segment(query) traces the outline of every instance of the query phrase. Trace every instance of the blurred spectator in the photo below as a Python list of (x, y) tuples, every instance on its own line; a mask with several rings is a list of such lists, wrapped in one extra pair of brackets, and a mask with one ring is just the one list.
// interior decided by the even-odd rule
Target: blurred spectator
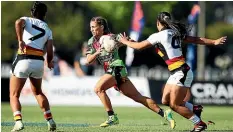
[(60, 74), (60, 68), (58, 63), (60, 59), (56, 53), (56, 49), (57, 48), (53, 47), (54, 54), (53, 63), (54, 61), (53, 75), (55, 76), (59, 76)]
[[(49, 77), (54, 76), (69, 76), (73, 74), (73, 71), (71, 67), (66, 61), (62, 59), (57, 55), (55, 51), (56, 51), (55, 47), (53, 47), (54, 53), (54, 59), (53, 57), (54, 66), (53, 70), (51, 70), (47, 68), (47, 64), (45, 63), (44, 69), (45, 68), (44, 72), (44, 76), (43, 79), (48, 80)], [(46, 58), (46, 55), (48, 54), (45, 54), (44, 58)]]
[(75, 54), (74, 62), (74, 66), (75, 72), (77, 76), (89, 76), (93, 75), (94, 67), (95, 64), (90, 65), (86, 66), (88, 65), (85, 65), (86, 59), (86, 52), (88, 47), (87, 46), (87, 42), (84, 42), (81, 48), (81, 52), (77, 52), (76, 56)]
[(60, 59), (58, 62), (58, 64), (60, 72), (60, 76), (70, 76), (74, 75), (72, 67), (64, 60)]
[(57, 76), (60, 75), (60, 68), (58, 64), (59, 60), (60, 60), (58, 56), (54, 53), (54, 57), (53, 61), (54, 59), (54, 64), (53, 75)]

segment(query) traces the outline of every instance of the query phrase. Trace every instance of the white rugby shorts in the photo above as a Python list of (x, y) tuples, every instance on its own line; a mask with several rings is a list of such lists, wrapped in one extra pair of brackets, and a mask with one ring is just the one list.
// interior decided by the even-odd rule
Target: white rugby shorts
[(12, 74), (17, 77), (20, 78), (26, 78), (30, 77), (34, 78), (39, 79), (43, 77), (44, 69), (44, 62), (43, 60), (31, 59), (27, 59), (17, 60), (17, 57), (13, 63), (11, 71), (11, 75)]
[(186, 87), (190, 87), (193, 80), (193, 73), (190, 68), (189, 70), (185, 72), (181, 70), (174, 72), (176, 73), (171, 74), (167, 81), (167, 84), (174, 84), (180, 86)]

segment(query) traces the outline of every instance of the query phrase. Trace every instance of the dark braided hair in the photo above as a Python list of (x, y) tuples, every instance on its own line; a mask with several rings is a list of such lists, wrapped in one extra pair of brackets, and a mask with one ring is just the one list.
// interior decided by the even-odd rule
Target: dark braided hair
[(101, 16), (96, 16), (98, 17), (94, 17), (90, 20), (96, 22), (97, 24), (104, 27), (103, 32), (104, 30), (104, 34), (108, 34), (111, 33), (108, 26), (107, 20)]
[(37, 1), (35, 2), (34, 3), (31, 9), (31, 10), (33, 17), (35, 17), (41, 20), (44, 20), (44, 18), (46, 14), (47, 10), (47, 6), (43, 3)]
[(182, 40), (185, 38), (186, 35), (187, 37), (188, 33), (191, 29), (190, 27), (182, 23), (178, 22), (176, 22), (172, 21), (170, 13), (166, 12), (160, 12), (157, 18), (158, 21), (164, 26), (166, 27), (164, 28), (169, 28), (174, 30), (175, 31), (174, 36), (178, 37), (181, 41)]

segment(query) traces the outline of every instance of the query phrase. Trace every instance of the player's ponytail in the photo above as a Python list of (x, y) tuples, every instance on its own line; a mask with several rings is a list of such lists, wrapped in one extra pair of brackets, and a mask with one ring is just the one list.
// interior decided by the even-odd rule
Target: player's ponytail
[(184, 39), (185, 37), (188, 33), (190, 29), (189, 28), (189, 27), (182, 23), (178, 22), (176, 22), (172, 21), (170, 13), (166, 12), (162, 12), (158, 15), (157, 20), (162, 24), (164, 24), (162, 25), (166, 27), (164, 28), (169, 28), (174, 30), (174, 36), (178, 37), (180, 39)]

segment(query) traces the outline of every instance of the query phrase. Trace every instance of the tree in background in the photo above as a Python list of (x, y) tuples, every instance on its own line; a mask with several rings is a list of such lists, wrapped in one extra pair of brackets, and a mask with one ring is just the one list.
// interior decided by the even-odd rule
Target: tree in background
[[(59, 56), (67, 61), (71, 64), (73, 63), (73, 58), (75, 54), (75, 50), (77, 46), (88, 40), (91, 36), (89, 25), (90, 19), (95, 16), (102, 16), (107, 18), (109, 23), (110, 28), (113, 33), (125, 32), (129, 33), (134, 5), (134, 1), (121, 1), (111, 2), (105, 1), (101, 2), (97, 1), (62, 1), (50, 2), (45, 1), (48, 7), (48, 11), (47, 15), (46, 20), (53, 32), (54, 42), (56, 49)], [(3, 1), (1, 4), (1, 10), (2, 14), (1, 19), (1, 43), (2, 53), (1, 58), (2, 62), (12, 62), (17, 46), (17, 44), (14, 26), (15, 20), (23, 16), (30, 16), (30, 10), (33, 3), (32, 1), (26, 1), (22, 2), (18, 1), (11, 2)], [(143, 1), (141, 2), (144, 13), (145, 21), (145, 26), (143, 30), (140, 38), (145, 39), (152, 33), (157, 31), (156, 26), (156, 17), (159, 12), (163, 11), (167, 11), (172, 13), (175, 19), (180, 20), (186, 20), (192, 6), (194, 2), (158, 1)], [(224, 5), (223, 2), (206, 2), (207, 9), (206, 12), (207, 28), (208, 26), (207, 36), (208, 38), (209, 32), (219, 34), (212, 37), (223, 35), (220, 33), (232, 34), (233, 30), (229, 30), (233, 27), (226, 28), (226, 23), (214, 25), (216, 21), (213, 17), (215, 13), (212, 11), (220, 5)], [(160, 63), (159, 59), (155, 57), (157, 56), (152, 52), (155, 51), (151, 48), (140, 52), (136, 51), (135, 58), (139, 58), (138, 61), (138, 65), (149, 63), (149, 65), (153, 66)], [(140, 59), (143, 58), (147, 58), (149, 57), (154, 57), (157, 61), (146, 62), (146, 59)], [(120, 56), (124, 58), (125, 47), (120, 50)], [(228, 35), (228, 42), (233, 43), (232, 35)], [(218, 28), (222, 28), (223, 32), (210, 31)], [(150, 56), (146, 56), (150, 52)], [(209, 23), (214, 24), (212, 25), (208, 25)], [(213, 27), (209, 29), (209, 26)]]
[[(48, 12), (46, 20), (53, 31), (54, 41), (57, 51), (63, 52), (68, 52), (73, 51), (77, 44), (81, 44), (82, 42), (87, 40), (90, 36), (89, 27), (89, 20), (94, 16), (98, 16), (100, 15), (107, 18), (109, 21), (110, 27), (114, 33), (126, 31), (127, 32), (129, 30), (131, 22), (131, 17), (133, 9), (133, 1), (129, 2), (130, 1), (107, 2), (97, 2), (93, 1), (83, 2), (68, 2), (60, 1), (58, 2), (45, 2), (48, 6)], [(17, 47), (15, 34), (14, 27), (15, 20), (23, 16), (30, 16), (30, 9), (33, 2), (7, 2), (3, 1), (1, 5), (2, 5), (2, 35), (2, 57), (2, 61), (7, 61), (11, 62), (14, 55)], [(143, 7), (145, 11), (145, 15), (147, 23), (146, 27), (142, 34), (144, 36), (148, 36), (152, 32), (154, 32), (155, 26), (155, 17), (158, 12), (162, 10), (170, 11), (172, 7), (176, 2), (142, 2)]]

